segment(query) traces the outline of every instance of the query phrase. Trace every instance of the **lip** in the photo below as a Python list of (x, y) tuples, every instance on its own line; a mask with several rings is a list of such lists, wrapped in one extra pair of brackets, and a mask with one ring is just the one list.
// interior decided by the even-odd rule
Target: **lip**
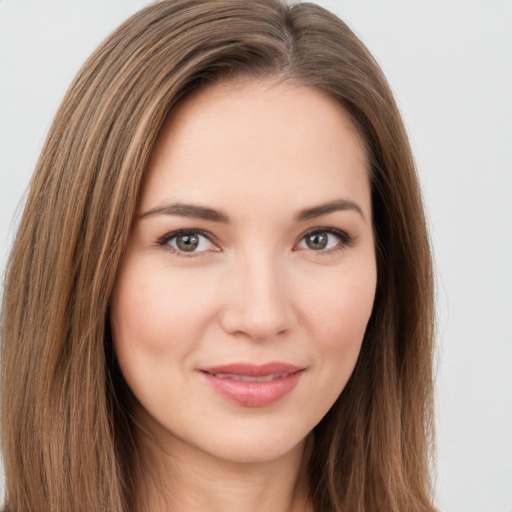
[(244, 363), (236, 363), (199, 369), (213, 389), (222, 396), (237, 405), (248, 407), (262, 407), (270, 405), (278, 401), (288, 394), (295, 388), (306, 368), (283, 362), (272, 362), (261, 365), (256, 365)]

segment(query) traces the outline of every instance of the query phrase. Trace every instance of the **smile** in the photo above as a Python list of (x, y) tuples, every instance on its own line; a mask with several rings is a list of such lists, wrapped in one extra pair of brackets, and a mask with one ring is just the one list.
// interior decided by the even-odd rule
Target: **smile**
[(288, 363), (269, 363), (261, 366), (248, 364), (237, 363), (223, 366), (201, 369), (200, 371), (215, 392), (232, 403), (246, 407), (262, 407), (270, 405), (280, 400), (290, 393), (297, 385), (305, 369)]

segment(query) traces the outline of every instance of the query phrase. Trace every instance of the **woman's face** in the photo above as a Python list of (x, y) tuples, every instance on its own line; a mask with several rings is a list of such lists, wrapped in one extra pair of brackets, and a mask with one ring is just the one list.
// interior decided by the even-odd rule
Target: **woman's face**
[(189, 98), (171, 113), (157, 140), (146, 173), (131, 236), (113, 296), (111, 314), (115, 352), (126, 381), (140, 404), (139, 419), (168, 454), (180, 449), (238, 462), (273, 460), (292, 451), (325, 415), (345, 386), (354, 367), (372, 309), (376, 283), (376, 269), (369, 181), (364, 150), (347, 115), (330, 98), (310, 88), (264, 81), (214, 85)]

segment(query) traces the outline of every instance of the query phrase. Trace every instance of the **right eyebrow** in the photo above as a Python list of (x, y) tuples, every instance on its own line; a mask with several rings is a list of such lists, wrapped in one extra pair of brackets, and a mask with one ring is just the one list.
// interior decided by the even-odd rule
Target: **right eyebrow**
[(164, 205), (153, 208), (147, 211), (140, 216), (140, 218), (145, 218), (156, 215), (171, 215), (205, 220), (222, 223), (229, 223), (230, 221), (228, 216), (222, 211), (206, 207), (191, 204), (177, 203), (171, 203), (173, 204)]

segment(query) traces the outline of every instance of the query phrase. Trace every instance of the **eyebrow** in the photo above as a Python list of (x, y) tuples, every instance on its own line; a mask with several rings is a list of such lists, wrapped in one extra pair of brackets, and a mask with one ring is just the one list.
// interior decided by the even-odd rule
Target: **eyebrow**
[(222, 223), (229, 223), (229, 217), (224, 213), (222, 211), (206, 207), (188, 204), (179, 203), (171, 204), (153, 208), (142, 214), (140, 218), (144, 218), (156, 215), (171, 215), (206, 220)]
[(329, 214), (338, 211), (355, 211), (361, 216), (363, 220), (366, 220), (361, 208), (354, 202), (342, 199), (338, 199), (324, 204), (301, 210), (294, 218), (298, 221), (303, 221)]
[[(206, 220), (226, 224), (230, 222), (229, 216), (220, 210), (196, 205), (180, 203), (174, 203), (167, 205), (159, 206), (151, 209), (142, 214), (140, 218), (145, 218), (157, 215), (171, 215)], [(338, 211), (355, 211), (366, 221), (365, 217), (361, 208), (354, 202), (342, 199), (338, 199), (327, 203), (301, 210), (295, 215), (295, 220), (300, 222), (329, 214)]]

